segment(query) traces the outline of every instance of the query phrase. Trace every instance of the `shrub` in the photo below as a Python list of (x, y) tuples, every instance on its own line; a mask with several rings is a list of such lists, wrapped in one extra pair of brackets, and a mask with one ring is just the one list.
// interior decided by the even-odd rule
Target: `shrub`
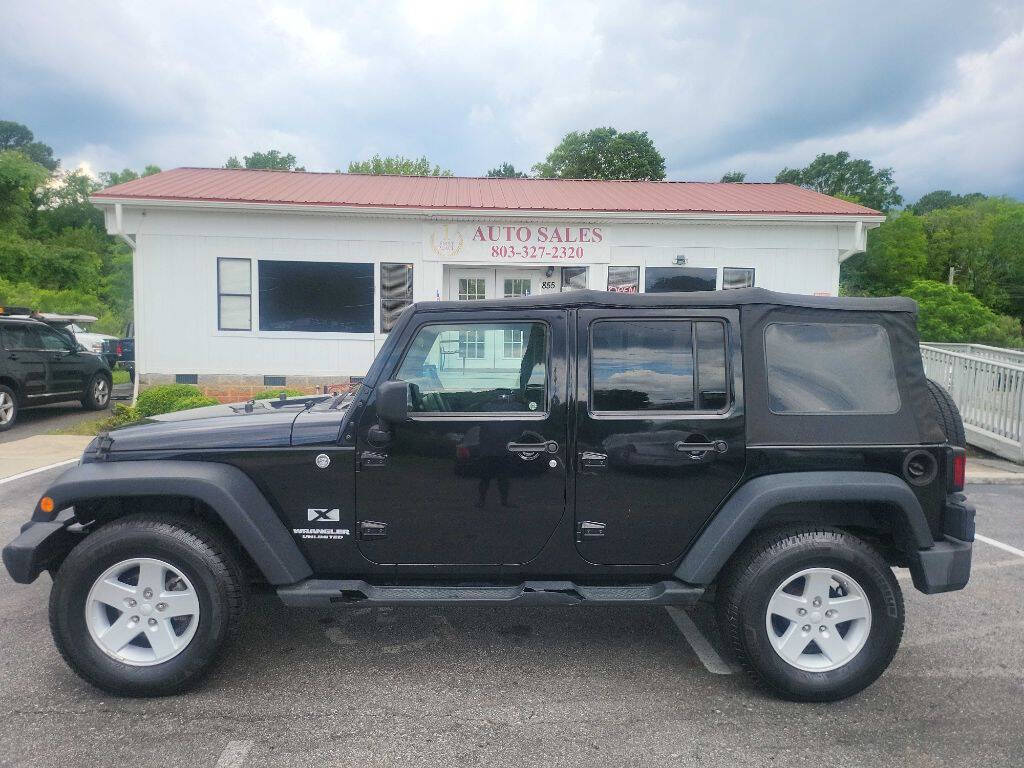
[(210, 406), (220, 404), (216, 399), (201, 395), (186, 398), (175, 401), (172, 408), (163, 412), (167, 413), (185, 410)]
[(280, 389), (277, 389), (265, 391), (255, 395), (253, 399), (259, 400), (272, 399), (278, 399), (282, 393), (287, 397), (303, 396), (307, 393), (298, 390), (287, 388)]
[(917, 301), (919, 306), (918, 330), (922, 341), (943, 342), (983, 343), (998, 346), (1019, 348), (1024, 346), (1020, 322), (1014, 318), (998, 314), (984, 304), (973, 295), (956, 287), (934, 281), (916, 280), (904, 294)]
[(188, 384), (172, 384), (149, 388), (140, 393), (136, 403), (136, 408), (141, 417), (146, 417), (179, 410), (176, 404), (184, 400), (204, 399), (202, 394), (198, 387)]

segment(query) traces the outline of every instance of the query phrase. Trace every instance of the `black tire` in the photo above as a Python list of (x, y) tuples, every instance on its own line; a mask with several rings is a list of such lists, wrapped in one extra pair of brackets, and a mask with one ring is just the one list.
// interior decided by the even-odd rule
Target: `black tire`
[(947, 391), (941, 385), (930, 379), (926, 379), (927, 387), (935, 405), (939, 423), (950, 445), (966, 448), (965, 432), (962, 418), (956, 403)]
[[(71, 551), (55, 576), (49, 604), (50, 626), (57, 648), (70, 667), (86, 681), (110, 693), (127, 696), (159, 696), (177, 693), (192, 686), (208, 672), (229, 640), (237, 634), (246, 597), (243, 571), (231, 548), (213, 532), (197, 522), (170, 516), (139, 514), (114, 521), (88, 536)], [(187, 577), (195, 589), (200, 608), (198, 626), (192, 638), (179, 654), (164, 662), (150, 666), (136, 666), (108, 656), (92, 638), (86, 623), (86, 602), (91, 587), (105, 570), (123, 560), (139, 557), (157, 558), (171, 565)]]
[(0, 405), (7, 414), (6, 418), (0, 412), (0, 432), (6, 431), (14, 426), (17, 421), (20, 409), (20, 405), (16, 393), (10, 388), (5, 385), (0, 385)]
[[(796, 526), (765, 531), (745, 545), (730, 561), (719, 586), (717, 600), (719, 626), (729, 648), (753, 680), (782, 698), (798, 701), (834, 701), (856, 694), (877, 679), (889, 665), (898, 648), (903, 633), (904, 613), (902, 593), (891, 569), (880, 555), (866, 542), (842, 530)], [(870, 628), (861, 650), (842, 666), (830, 671), (806, 671), (790, 664), (773, 647), (766, 624), (768, 605), (777, 588), (789, 578), (808, 568), (833, 568), (856, 580), (866, 594), (871, 610)]]
[(112, 387), (112, 379), (101, 372), (97, 372), (90, 379), (87, 385), (82, 401), (83, 406), (89, 410), (103, 410), (110, 406)]

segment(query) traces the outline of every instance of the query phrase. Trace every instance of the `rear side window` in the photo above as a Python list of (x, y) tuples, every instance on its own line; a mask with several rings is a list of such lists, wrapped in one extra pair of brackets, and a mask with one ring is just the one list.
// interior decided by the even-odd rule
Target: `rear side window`
[(641, 411), (682, 412), (724, 410), (728, 403), (724, 325), (718, 321), (671, 320), (667, 321), (616, 320), (595, 322), (591, 327), (591, 410), (595, 412), (632, 412)]
[(900, 400), (888, 335), (883, 327), (873, 324), (776, 323), (768, 326), (764, 333), (769, 405), (770, 410), (777, 414), (890, 414), (900, 411)]
[(44, 347), (37, 328), (29, 325), (5, 324), (3, 328), (4, 343), (7, 350), (39, 350)]

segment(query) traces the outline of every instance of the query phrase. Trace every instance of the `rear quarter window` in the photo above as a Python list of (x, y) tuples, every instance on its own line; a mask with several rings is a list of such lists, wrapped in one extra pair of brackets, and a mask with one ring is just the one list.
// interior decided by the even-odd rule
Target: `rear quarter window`
[(764, 335), (769, 407), (774, 414), (892, 414), (900, 411), (900, 398), (888, 334), (879, 324), (794, 323), (772, 323), (765, 328)]

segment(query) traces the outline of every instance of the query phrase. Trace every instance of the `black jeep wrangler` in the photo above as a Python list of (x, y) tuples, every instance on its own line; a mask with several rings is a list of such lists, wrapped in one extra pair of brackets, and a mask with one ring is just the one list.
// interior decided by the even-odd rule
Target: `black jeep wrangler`
[(2, 551), (14, 580), (29, 584), (45, 569), (54, 576), (49, 615), (57, 647), (75, 671), (100, 688), (126, 695), (155, 695), (179, 691), (203, 675), (237, 627), (249, 587), (267, 584), (293, 606), (400, 605), (452, 603), (551, 606), (691, 603), (713, 598), (726, 644), (754, 678), (785, 698), (820, 701), (844, 698), (872, 683), (888, 666), (901, 640), (905, 607), (892, 567), (909, 567), (915, 587), (926, 594), (961, 589), (969, 580), (975, 511), (965, 503), (963, 428), (951, 399), (924, 377), (915, 325), (916, 305), (908, 299), (816, 298), (745, 289), (725, 292), (628, 295), (580, 292), (497, 301), (416, 303), (403, 314), (354, 394), (215, 407), (168, 415), (101, 435), (45, 493), (19, 537)]

